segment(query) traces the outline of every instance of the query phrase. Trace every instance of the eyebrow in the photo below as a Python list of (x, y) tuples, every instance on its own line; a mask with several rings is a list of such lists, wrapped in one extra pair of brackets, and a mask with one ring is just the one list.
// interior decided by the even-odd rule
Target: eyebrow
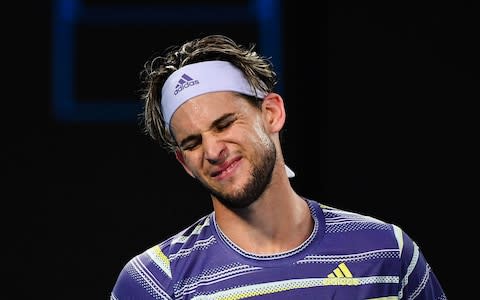
[[(233, 113), (225, 113), (225, 114), (213, 121), (209, 128), (209, 130), (219, 127), (221, 123), (230, 118), (234, 117), (237, 114)], [(191, 134), (193, 135), (189, 135), (180, 141), (179, 146), (181, 148), (182, 148), (187, 144), (192, 141), (195, 141), (200, 139), (200, 134)]]

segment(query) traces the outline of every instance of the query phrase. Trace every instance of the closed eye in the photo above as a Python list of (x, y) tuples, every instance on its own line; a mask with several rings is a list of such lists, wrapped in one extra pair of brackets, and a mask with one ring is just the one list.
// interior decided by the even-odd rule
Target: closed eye
[(230, 120), (227, 122), (223, 122), (220, 124), (219, 124), (215, 127), (217, 131), (220, 131), (229, 127), (233, 124), (235, 120)]
[[(228, 113), (223, 115), (211, 123), (210, 130), (217, 132), (221, 132), (226, 129), (230, 127), (238, 118), (235, 113)], [(194, 134), (188, 136), (179, 143), (179, 147), (184, 151), (189, 151), (193, 150), (197, 147), (202, 144), (202, 138), (201, 134)]]
[(211, 125), (212, 129), (213, 129), (218, 132), (223, 130), (229, 127), (237, 120), (237, 116), (235, 114), (231, 113), (223, 115), (221, 118), (220, 118), (213, 122), (212, 127)]
[(199, 145), (201, 144), (201, 141), (202, 139), (200, 135), (192, 135), (185, 139), (180, 143), (180, 146), (181, 150), (186, 151), (190, 151), (194, 149)]

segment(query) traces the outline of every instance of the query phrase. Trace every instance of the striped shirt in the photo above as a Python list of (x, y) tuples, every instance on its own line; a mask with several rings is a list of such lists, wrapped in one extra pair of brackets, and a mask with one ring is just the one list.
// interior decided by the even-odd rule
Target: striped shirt
[(334, 299), (339, 300), (366, 299), (375, 300), (414, 299), (447, 300), (439, 282), (415, 242), (398, 227), (371, 217), (323, 205), (311, 200), (307, 200), (314, 222), (314, 230), (307, 240), (293, 250), (273, 255), (258, 255), (246, 252), (238, 247), (223, 234), (215, 222), (214, 212), (205, 216), (184, 230), (159, 244), (132, 258), (121, 271), (111, 293), (110, 300), (157, 299), (306, 299)]

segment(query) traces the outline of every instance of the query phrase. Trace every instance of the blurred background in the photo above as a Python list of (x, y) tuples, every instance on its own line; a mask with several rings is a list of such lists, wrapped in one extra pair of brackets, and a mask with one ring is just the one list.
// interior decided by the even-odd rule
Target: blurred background
[(477, 181), (462, 178), (468, 150), (479, 136), (473, 128), (473, 104), (478, 100), (478, 5), (460, 1), (433, 4), (327, 2), (316, 9), (300, 1), (247, 0), (239, 1), (168, 1), (60, 0), (13, 4), (4, 10), (3, 41), (3, 135), (2, 164), (6, 166), (3, 202), (4, 251), (11, 299), (106, 299), (123, 265), (133, 256), (175, 233), (212, 210), (209, 196), (185, 173), (175, 160), (143, 134), (140, 123), (139, 74), (145, 61), (169, 46), (206, 34), (226, 34), (243, 44), (255, 43), (259, 52), (271, 57), (279, 76), (278, 90), (286, 100), (287, 122), (283, 137), (286, 162), (297, 174), (291, 182), (299, 194), (326, 204), (370, 215), (400, 226), (418, 243), (451, 300), (464, 292), (458, 283), (464, 263), (457, 256), (465, 253), (468, 245), (462, 234), (469, 228), (468, 205), (477, 199), (471, 195), (462, 195), (465, 187)]

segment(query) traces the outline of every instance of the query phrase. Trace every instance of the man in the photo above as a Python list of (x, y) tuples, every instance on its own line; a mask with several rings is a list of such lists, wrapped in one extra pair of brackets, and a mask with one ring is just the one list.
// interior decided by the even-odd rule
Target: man
[(247, 298), (278, 299), (446, 299), (439, 282), (416, 244), (398, 227), (370, 217), (325, 206), (297, 194), (290, 185), (289, 177), (295, 175), (284, 163), (279, 134), (285, 124), (286, 114), (282, 97), (273, 91), (277, 78), (269, 61), (253, 51), (253, 47), (245, 48), (225, 36), (213, 35), (191, 41), (146, 64), (144, 76), (145, 90), (144, 96), (145, 104), (144, 116), (146, 132), (172, 152), (188, 174), (196, 179), (210, 191), (214, 211), (183, 230), (133, 258), (123, 268), (112, 291), (111, 299), (239, 299)]

